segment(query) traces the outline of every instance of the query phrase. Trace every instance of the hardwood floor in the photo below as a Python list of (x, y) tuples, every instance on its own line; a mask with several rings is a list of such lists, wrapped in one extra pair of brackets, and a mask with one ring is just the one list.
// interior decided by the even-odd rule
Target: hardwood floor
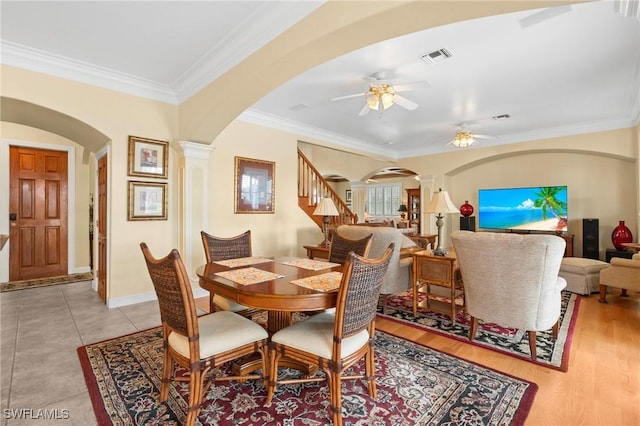
[(609, 304), (599, 304), (597, 294), (582, 298), (572, 341), (568, 372), (559, 372), (489, 350), (426, 332), (419, 332), (391, 321), (377, 320), (377, 329), (390, 332), (439, 350), (536, 383), (539, 387), (533, 406), (527, 420), (527, 425), (640, 425), (640, 294), (631, 291), (630, 298), (608, 295)]
[[(427, 332), (421, 332), (393, 321), (377, 320), (376, 328), (505, 373), (534, 382), (539, 388), (525, 425), (556, 425), (621, 426), (640, 425), (640, 293), (630, 292), (630, 297), (624, 298), (612, 294), (608, 296), (608, 304), (599, 304), (597, 295), (582, 297), (572, 340), (568, 372), (562, 372), (543, 367), (489, 350)], [(206, 309), (207, 299), (198, 299), (198, 305)]]

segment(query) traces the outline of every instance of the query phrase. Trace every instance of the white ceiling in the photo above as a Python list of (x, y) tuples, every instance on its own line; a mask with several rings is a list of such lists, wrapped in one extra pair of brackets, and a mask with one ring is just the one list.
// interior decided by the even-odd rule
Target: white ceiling
[[(627, 17), (617, 11), (618, 2), (603, 1), (483, 18), (434, 28), (363, 48), (311, 69), (266, 95), (242, 115), (243, 119), (317, 137), (342, 146), (394, 159), (460, 149), (446, 144), (460, 127), (492, 137), (480, 140), (469, 149), (551, 137), (636, 126), (640, 110), (640, 23), (637, 0), (632, 0), (636, 17)], [(320, 5), (317, 1), (273, 1), (117, 2), (3, 1), (1, 7), (2, 63), (30, 69), (176, 104), (189, 97)], [(412, 112), (395, 105), (380, 114), (374, 110), (362, 117), (357, 115), (365, 102), (364, 96), (332, 102), (333, 97), (365, 92), (369, 86), (364, 77), (378, 73), (390, 84), (416, 83), (414, 89), (401, 94), (420, 106)], [(420, 58), (429, 52), (446, 47), (453, 57), (430, 65)], [(493, 120), (492, 116), (509, 114), (509, 119)]]

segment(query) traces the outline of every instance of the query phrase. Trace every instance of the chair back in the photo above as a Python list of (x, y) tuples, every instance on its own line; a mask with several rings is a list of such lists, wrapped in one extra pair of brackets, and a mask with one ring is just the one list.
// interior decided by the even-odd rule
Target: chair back
[(459, 264), (465, 290), (465, 309), (473, 317), (505, 326), (528, 330), (547, 330), (557, 321), (560, 311), (560, 291), (567, 283), (558, 275), (566, 243), (562, 238), (552, 235), (456, 231), (451, 234), (451, 238)]
[(154, 258), (146, 244), (142, 242), (140, 246), (142, 250), (153, 285), (158, 299), (162, 323), (174, 331), (189, 337), (198, 335), (197, 315), (193, 296), (185, 268), (179, 253), (175, 248), (165, 258), (158, 259)]
[(348, 256), (344, 267), (342, 280), (338, 295), (334, 335), (334, 340), (340, 341), (342, 339), (358, 333), (370, 326), (375, 318), (381, 286), (394, 249), (395, 244), (391, 243), (380, 258), (369, 259), (351, 252)]
[(226, 238), (213, 236), (201, 230), (201, 235), (207, 262), (208, 263), (223, 260), (247, 257), (252, 256), (251, 239), (251, 231), (249, 230), (242, 234), (232, 237)]
[(329, 252), (329, 262), (344, 264), (347, 259), (347, 255), (352, 251), (356, 254), (363, 257), (367, 257), (371, 246), (373, 235), (372, 234), (360, 239), (351, 239), (343, 236), (336, 232), (332, 236)]

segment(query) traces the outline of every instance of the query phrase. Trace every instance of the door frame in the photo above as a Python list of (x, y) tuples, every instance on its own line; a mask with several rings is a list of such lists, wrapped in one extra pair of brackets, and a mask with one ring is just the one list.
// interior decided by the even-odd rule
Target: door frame
[(99, 212), (97, 195), (98, 193), (98, 160), (107, 155), (107, 192), (106, 224), (106, 233), (107, 237), (106, 250), (106, 263), (105, 267), (107, 271), (107, 276), (105, 292), (105, 303), (108, 305), (110, 290), (109, 280), (110, 276), (110, 272), (109, 268), (110, 262), (109, 258), (111, 241), (110, 234), (110, 216), (109, 202), (111, 198), (111, 162), (112, 164), (110, 146), (108, 145), (96, 153), (93, 159), (94, 165), (93, 187), (94, 199), (93, 209), (94, 229), (93, 251), (94, 255), (94, 278), (92, 282), (92, 287), (94, 291), (98, 292), (98, 279), (97, 274), (98, 266), (98, 230), (97, 223), (99, 219)]
[[(67, 152), (68, 178), (67, 186), (68, 190), (67, 216), (68, 226), (67, 238), (68, 262), (67, 268), (69, 274), (89, 272), (89, 266), (77, 268), (75, 264), (75, 231), (76, 227), (75, 212), (76, 185), (75, 181), (76, 159), (76, 146), (52, 144), (48, 143), (8, 139), (0, 139), (0, 233), (9, 234), (9, 218), (10, 170), (9, 147), (14, 146)], [(9, 282), (9, 249), (8, 245), (0, 253), (0, 282)], [(7, 244), (11, 244), (10, 239)]]

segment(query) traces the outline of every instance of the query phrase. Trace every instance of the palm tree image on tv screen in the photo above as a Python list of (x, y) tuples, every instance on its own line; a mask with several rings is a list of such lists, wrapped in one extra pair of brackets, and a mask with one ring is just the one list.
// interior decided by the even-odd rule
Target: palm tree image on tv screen
[(538, 187), (479, 189), (478, 194), (478, 204), (479, 228), (486, 229), (524, 231), (566, 232), (568, 223), (567, 186), (542, 186)]

